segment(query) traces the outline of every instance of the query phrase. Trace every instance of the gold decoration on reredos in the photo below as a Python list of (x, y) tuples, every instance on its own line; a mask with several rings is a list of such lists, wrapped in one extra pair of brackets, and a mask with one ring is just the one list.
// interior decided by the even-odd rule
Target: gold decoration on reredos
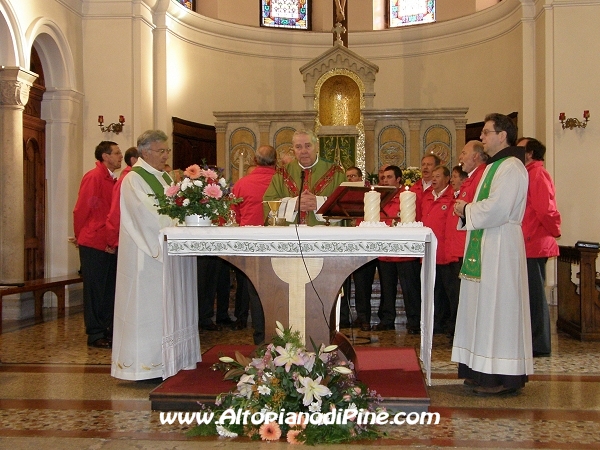
[(365, 135), (362, 111), (365, 107), (364, 95), (365, 91), (364, 83), (356, 73), (344, 68), (337, 68), (324, 73), (315, 84), (314, 109), (318, 112), (315, 121), (315, 133), (323, 126), (347, 126), (356, 127), (358, 138), (356, 144), (356, 165), (364, 171), (365, 165)]

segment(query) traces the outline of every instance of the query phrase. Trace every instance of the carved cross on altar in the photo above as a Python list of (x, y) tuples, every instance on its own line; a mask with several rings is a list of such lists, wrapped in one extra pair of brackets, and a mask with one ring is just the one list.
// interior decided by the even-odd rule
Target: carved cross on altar
[(331, 31), (334, 33), (334, 39), (333, 41), (334, 45), (339, 45), (341, 44), (347, 47), (348, 46), (347, 29), (348, 24), (346, 12), (347, 0), (333, 0), (334, 12), (333, 21), (334, 25)]
[(342, 40), (341, 35), (345, 33), (346, 32), (346, 28), (339, 22), (338, 21), (332, 29), (332, 32), (336, 34), (335, 40), (341, 42)]

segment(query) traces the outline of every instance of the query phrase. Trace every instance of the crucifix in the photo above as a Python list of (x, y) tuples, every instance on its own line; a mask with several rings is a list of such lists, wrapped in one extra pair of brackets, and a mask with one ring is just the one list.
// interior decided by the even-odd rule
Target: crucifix
[(347, 20), (347, 0), (333, 0), (334, 11), (333, 12), (333, 21), (334, 25), (332, 29), (333, 37), (333, 41), (334, 45), (340, 40), (344, 46), (348, 47), (348, 42), (347, 29), (348, 25)]

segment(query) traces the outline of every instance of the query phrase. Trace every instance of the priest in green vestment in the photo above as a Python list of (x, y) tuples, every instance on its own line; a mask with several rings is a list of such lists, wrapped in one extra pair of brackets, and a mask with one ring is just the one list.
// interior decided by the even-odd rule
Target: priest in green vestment
[(285, 218), (288, 223), (296, 222), (312, 226), (325, 223), (323, 217), (315, 213), (340, 184), (346, 180), (343, 168), (319, 159), (318, 142), (317, 136), (311, 130), (298, 130), (293, 134), (292, 143), (296, 159), (277, 171), (264, 195), (264, 201), (278, 200), (282, 201), (278, 214), (279, 218)]

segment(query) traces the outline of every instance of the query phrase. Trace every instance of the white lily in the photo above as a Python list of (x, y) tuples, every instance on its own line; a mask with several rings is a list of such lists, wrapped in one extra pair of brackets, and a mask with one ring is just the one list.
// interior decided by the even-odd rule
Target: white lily
[(322, 377), (320, 376), (313, 380), (309, 377), (299, 377), (299, 381), (303, 386), (297, 389), (298, 392), (304, 394), (303, 403), (306, 406), (310, 405), (313, 401), (315, 399), (320, 402), (322, 397), (331, 395), (331, 392), (328, 387), (321, 384)]

